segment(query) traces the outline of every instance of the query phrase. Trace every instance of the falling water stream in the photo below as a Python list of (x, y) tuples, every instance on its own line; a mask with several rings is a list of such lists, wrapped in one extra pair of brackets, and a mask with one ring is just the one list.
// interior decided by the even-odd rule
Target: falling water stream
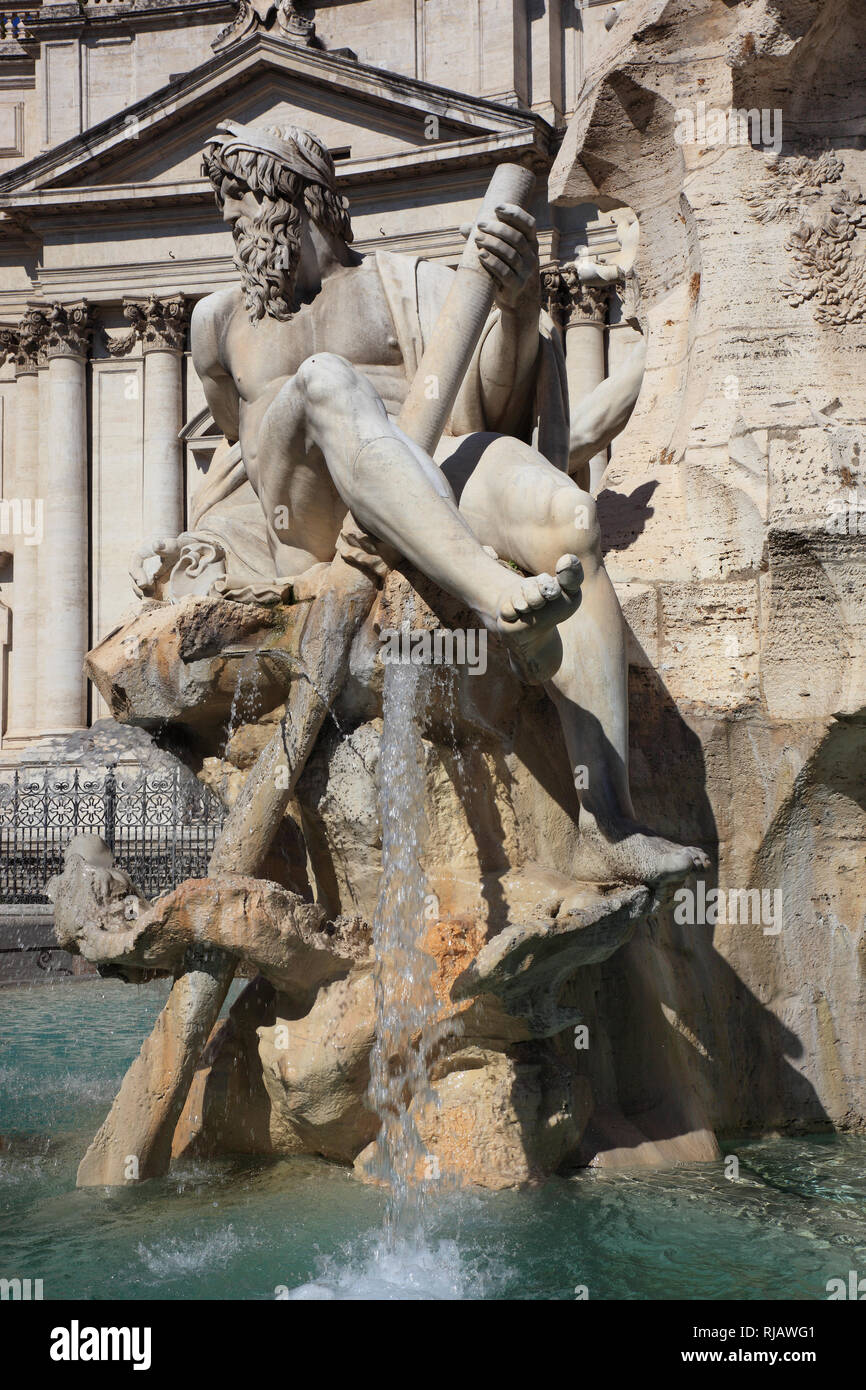
[[(379, 790), (382, 842), (382, 872), (373, 921), (375, 968), (376, 1037), (370, 1060), (369, 1101), (381, 1124), (369, 1175), (384, 1187), (386, 1197), (383, 1226), (348, 1254), (347, 1264), (326, 1263), (321, 1281), (295, 1290), (294, 1297), (454, 1298), (460, 1295), (463, 1279), (459, 1251), (452, 1241), (432, 1241), (433, 1193), (440, 1200), (449, 1186), (447, 1174), (440, 1173), (436, 1156), (428, 1153), (416, 1125), (414, 1115), (437, 1103), (430, 1076), (431, 1056), (444, 1030), (433, 982), (436, 963), (425, 950), (427, 888), (422, 863), (426, 833), (424, 748), (420, 728), (427, 697), (416, 665), (397, 663), (384, 664), (383, 723), (379, 755)], [(408, 599), (403, 616), (403, 626), (410, 626), (414, 607)]]
[(251, 652), (242, 658), (239, 664), (222, 753), (222, 758), (226, 757), (232, 737), (242, 725), (255, 723), (261, 714), (262, 694), (257, 652)]
[(410, 1110), (411, 1099), (420, 1107), (432, 1099), (428, 1070), (429, 1053), (438, 1005), (432, 982), (434, 961), (423, 949), (426, 889), (421, 860), (426, 829), (423, 747), (417, 720), (420, 713), (418, 667), (390, 663), (385, 666), (383, 726), (379, 759), (380, 804), (382, 833), (382, 875), (372, 927), (376, 965), (376, 1040), (371, 1056), (370, 1102), (381, 1122), (374, 1173), (388, 1188), (385, 1235), (390, 1244), (417, 1233), (423, 1225), (428, 1158)]

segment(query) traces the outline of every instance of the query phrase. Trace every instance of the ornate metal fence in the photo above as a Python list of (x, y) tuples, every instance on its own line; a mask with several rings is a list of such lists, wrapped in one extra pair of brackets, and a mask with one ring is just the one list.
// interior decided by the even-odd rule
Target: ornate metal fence
[(62, 870), (65, 845), (76, 834), (93, 833), (102, 837), (114, 851), (116, 863), (125, 869), (146, 897), (154, 898), (187, 878), (204, 876), (215, 839), (226, 813), (217, 797), (180, 768), (153, 770), (123, 766), (103, 768), (42, 766), (0, 771), (0, 903), (44, 903), (46, 880)]

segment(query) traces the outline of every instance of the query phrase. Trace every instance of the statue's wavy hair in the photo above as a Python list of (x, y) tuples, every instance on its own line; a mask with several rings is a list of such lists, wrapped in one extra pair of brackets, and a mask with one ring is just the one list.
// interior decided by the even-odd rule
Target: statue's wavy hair
[[(287, 272), (292, 269), (297, 258), (297, 233), (300, 221), (300, 200), (311, 219), (324, 230), (349, 243), (354, 240), (347, 200), (331, 188), (307, 181), (269, 153), (242, 149), (226, 150), (218, 141), (205, 147), (202, 169), (212, 184), (218, 205), (222, 209), (222, 180), (228, 176), (263, 196), (269, 205), (256, 225), (256, 239), (239, 255), (243, 269), (247, 274), (246, 304), (252, 318), (260, 319), (266, 314), (281, 321), (292, 317), (292, 309), (285, 296)], [(325, 160), (333, 177), (333, 164), (329, 151), (309, 132), (297, 127), (266, 127), (267, 131), (285, 140), (292, 140)]]

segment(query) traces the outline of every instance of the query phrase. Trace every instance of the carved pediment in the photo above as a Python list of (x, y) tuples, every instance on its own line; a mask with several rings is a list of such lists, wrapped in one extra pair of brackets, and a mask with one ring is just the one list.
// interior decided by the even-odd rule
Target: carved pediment
[(227, 115), (253, 125), (294, 123), (310, 125), (337, 155), (339, 176), (344, 178), (350, 165), (365, 179), (376, 166), (416, 160), (440, 165), (449, 158), (488, 160), (500, 145), (503, 157), (536, 152), (545, 159), (553, 131), (539, 117), (488, 101), (464, 96), (309, 47), (283, 41), (261, 31), (236, 42), (204, 64), (140, 102), (0, 178), (0, 208), (59, 206), (85, 190), (89, 199), (104, 187), (121, 196), (125, 185), (143, 196), (148, 188), (158, 195), (161, 187), (180, 198), (199, 190), (209, 201), (211, 194), (200, 173), (202, 142)]

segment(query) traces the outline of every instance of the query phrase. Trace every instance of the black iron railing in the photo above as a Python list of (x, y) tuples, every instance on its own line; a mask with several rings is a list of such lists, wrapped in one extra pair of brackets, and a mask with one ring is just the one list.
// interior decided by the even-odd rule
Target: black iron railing
[(144, 896), (152, 899), (188, 878), (205, 876), (208, 860), (226, 813), (219, 799), (182, 768), (155, 770), (124, 766), (100, 768), (38, 766), (0, 771), (0, 903), (47, 903), (44, 888), (51, 875), (62, 871), (65, 846), (74, 835), (89, 833), (101, 836), (113, 850), (116, 863), (127, 871)]

